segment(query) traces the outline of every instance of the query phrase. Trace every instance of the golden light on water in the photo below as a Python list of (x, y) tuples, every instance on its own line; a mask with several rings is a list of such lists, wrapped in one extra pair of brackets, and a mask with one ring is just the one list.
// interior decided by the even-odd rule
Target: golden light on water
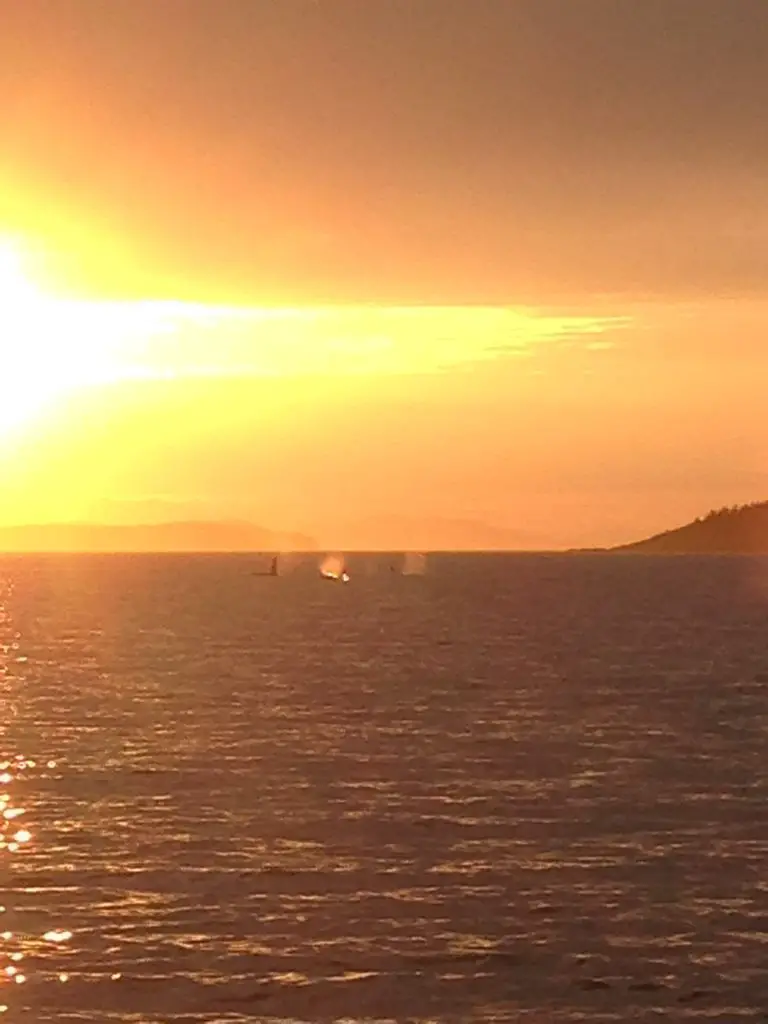
[[(73, 939), (73, 932), (61, 926), (50, 928), (41, 935), (8, 928), (0, 934), (3, 945), (0, 949), (0, 956), (5, 962), (0, 969), (0, 982), (19, 986), (27, 983), (30, 974), (21, 966), (30, 953), (35, 960), (40, 958), (46, 948), (65, 946)], [(30, 829), (16, 827), (17, 819), (26, 813), (26, 809), (18, 804), (9, 790), (0, 793), (0, 848), (6, 856), (18, 854), (35, 839)], [(2, 783), (6, 786), (23, 779), (24, 775), (35, 770), (39, 763), (33, 758), (19, 755), (14, 758), (0, 762), (0, 766), (3, 770)], [(69, 974), (57, 971), (54, 976), (60, 982), (68, 981)], [(1, 1004), (0, 1013), (8, 1012), (9, 1004)], [(9, 909), (5, 906), (0, 906), (0, 914), (6, 914)], [(41, 966), (45, 974), (45, 961), (41, 960)], [(47, 768), (56, 763), (48, 761)], [(7, 770), (13, 766), (14, 774)], [(20, 909), (11, 907), (11, 911)]]

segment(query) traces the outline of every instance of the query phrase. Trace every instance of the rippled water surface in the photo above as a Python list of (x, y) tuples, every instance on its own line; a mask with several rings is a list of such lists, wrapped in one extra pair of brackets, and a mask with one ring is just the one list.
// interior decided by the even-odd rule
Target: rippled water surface
[(363, 559), (346, 586), (300, 570), (278, 579), (254, 576), (251, 559), (240, 557), (9, 557), (0, 562), (2, 888), (0, 994), (6, 1019), (43, 1022), (534, 1021), (768, 1020), (768, 561), (739, 559), (519, 556), (435, 556), (424, 577), (401, 577)]

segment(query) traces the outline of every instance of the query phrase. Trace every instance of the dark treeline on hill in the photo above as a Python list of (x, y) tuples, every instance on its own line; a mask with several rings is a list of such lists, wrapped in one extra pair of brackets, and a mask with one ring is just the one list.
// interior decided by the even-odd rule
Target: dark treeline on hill
[(642, 553), (677, 554), (709, 554), (768, 554), (768, 500), (716, 509), (686, 525), (651, 537), (645, 540), (617, 547), (610, 550)]

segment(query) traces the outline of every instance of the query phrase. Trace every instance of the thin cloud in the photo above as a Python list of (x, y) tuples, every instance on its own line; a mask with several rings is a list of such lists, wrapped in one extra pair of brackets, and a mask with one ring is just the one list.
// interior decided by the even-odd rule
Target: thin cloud
[(532, 356), (544, 345), (570, 340), (578, 343), (626, 327), (629, 318), (617, 316), (564, 316), (511, 309), (487, 307), (441, 307), (387, 308), (365, 307), (268, 310), (245, 310), (161, 304), (155, 307), (155, 333), (144, 341), (141, 357), (134, 359), (133, 369), (170, 376), (233, 376), (356, 375), (430, 373), (478, 362)]

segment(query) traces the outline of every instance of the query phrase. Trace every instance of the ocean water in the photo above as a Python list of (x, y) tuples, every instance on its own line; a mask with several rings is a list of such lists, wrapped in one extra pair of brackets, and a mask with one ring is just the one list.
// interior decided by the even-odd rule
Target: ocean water
[(387, 573), (386, 560), (359, 559), (348, 585), (319, 579), (301, 566), (281, 579), (254, 576), (252, 558), (215, 556), (69, 557), (9, 557), (0, 561), (0, 807), (1, 811), (0, 1020), (40, 1022), (363, 1022), (768, 1020), (768, 559), (577, 556), (435, 556), (423, 577)]

